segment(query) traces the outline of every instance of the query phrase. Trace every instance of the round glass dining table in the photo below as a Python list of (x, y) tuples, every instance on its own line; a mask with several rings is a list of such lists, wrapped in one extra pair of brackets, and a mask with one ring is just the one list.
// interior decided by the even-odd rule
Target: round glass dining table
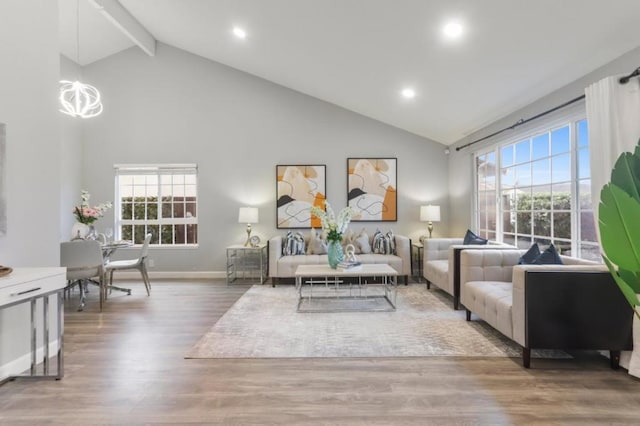
[(121, 240), (115, 241), (105, 243), (101, 245), (102, 250), (104, 259), (105, 259), (105, 264), (109, 260), (110, 256), (118, 249), (123, 248), (128, 248), (133, 246), (133, 242), (126, 240)]
[[(103, 257), (105, 265), (109, 264), (109, 259), (112, 254), (118, 249), (132, 247), (134, 242), (126, 240), (119, 240), (105, 243), (101, 245), (103, 253)], [(109, 290), (117, 290), (125, 292), (129, 295), (131, 295), (131, 289), (115, 286), (109, 279)]]

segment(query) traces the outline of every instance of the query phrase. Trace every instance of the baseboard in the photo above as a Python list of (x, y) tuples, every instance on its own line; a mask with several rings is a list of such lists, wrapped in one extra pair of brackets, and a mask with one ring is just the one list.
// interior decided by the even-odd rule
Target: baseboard
[[(153, 271), (149, 270), (148, 273), (150, 280), (159, 279), (226, 279), (225, 271)], [(141, 279), (141, 274), (137, 271), (119, 271), (114, 274), (114, 281), (121, 280)]]
[[(0, 366), (0, 382), (10, 376), (20, 374), (30, 369), (31, 363), (31, 353), (28, 353), (10, 362)], [(57, 352), (58, 348), (58, 340), (49, 343), (49, 352), (50, 356), (54, 356)], [(44, 347), (40, 346), (36, 351), (36, 362), (42, 363), (44, 352)], [(57, 366), (53, 365), (49, 367), (50, 371), (56, 372)]]

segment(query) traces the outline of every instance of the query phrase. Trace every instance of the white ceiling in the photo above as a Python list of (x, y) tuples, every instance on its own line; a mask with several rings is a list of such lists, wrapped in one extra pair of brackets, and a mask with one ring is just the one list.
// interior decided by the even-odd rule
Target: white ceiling
[[(640, 10), (640, 0), (248, 0), (120, 0), (121, 4), (159, 41), (227, 65), (419, 135), (448, 144), (569, 83), (640, 45), (637, 32)], [(59, 0), (61, 53), (83, 66), (135, 45), (109, 22), (86, 0), (80, 0), (80, 57), (77, 61), (76, 0)], [(448, 19), (456, 19), (465, 24), (465, 34), (457, 41), (445, 40), (441, 28)], [(400, 90), (409, 86), (416, 90), (417, 96), (410, 100), (400, 97)], [(249, 35), (244, 41), (232, 35), (233, 26), (242, 26)]]

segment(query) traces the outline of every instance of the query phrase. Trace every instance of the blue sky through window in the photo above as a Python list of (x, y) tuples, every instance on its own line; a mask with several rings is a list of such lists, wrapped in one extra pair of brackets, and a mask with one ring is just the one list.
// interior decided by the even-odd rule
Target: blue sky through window
[(552, 132), (551, 140), (552, 142), (552, 154), (557, 154), (562, 153), (569, 152), (570, 148), (570, 130), (569, 126), (565, 126)]
[(533, 152), (532, 159), (537, 159), (544, 158), (549, 156), (549, 136), (547, 132), (545, 134), (538, 136), (533, 139)]
[(587, 120), (585, 119), (586, 120), (582, 120), (577, 123), (578, 130), (577, 135), (578, 145), (579, 147), (583, 147), (588, 146), (588, 129)]
[(552, 157), (552, 181), (555, 183), (571, 181), (570, 154), (568, 153)]
[(546, 159), (536, 161), (532, 163), (533, 175), (533, 183), (537, 185), (542, 184), (546, 184), (551, 182), (551, 177), (550, 162), (548, 158), (544, 158)]
[(501, 150), (501, 163), (502, 167), (506, 167), (510, 166), (514, 164), (514, 160), (513, 151), (514, 147), (511, 145), (504, 147)]
[(590, 178), (589, 148), (579, 149), (578, 156), (578, 178), (581, 179)]
[(527, 140), (520, 142), (515, 145), (516, 157), (516, 163), (521, 163), (530, 161), (530, 140)]

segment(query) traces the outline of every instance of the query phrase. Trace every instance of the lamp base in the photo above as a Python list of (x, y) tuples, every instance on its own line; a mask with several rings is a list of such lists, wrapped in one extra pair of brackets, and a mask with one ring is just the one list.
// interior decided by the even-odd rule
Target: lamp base
[(433, 227), (433, 223), (430, 221), (429, 220), (427, 228), (429, 233), (429, 238), (432, 238)]
[(246, 228), (247, 235), (247, 239), (244, 245), (246, 247), (252, 247), (251, 240), (250, 242), (251, 237), (251, 233), (252, 229), (251, 228), (251, 224), (247, 224), (247, 230)]

